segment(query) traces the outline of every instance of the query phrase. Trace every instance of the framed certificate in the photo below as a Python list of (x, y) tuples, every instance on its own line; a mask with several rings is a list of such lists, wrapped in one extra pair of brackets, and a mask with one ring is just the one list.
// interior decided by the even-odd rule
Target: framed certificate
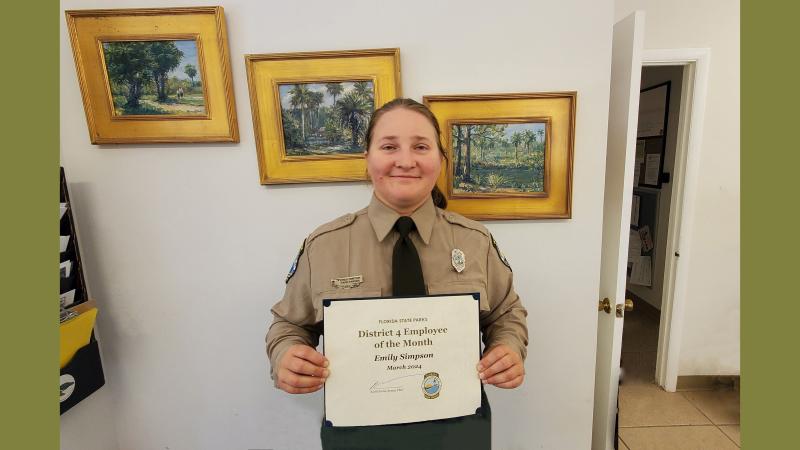
[(481, 403), (481, 382), (475, 369), (480, 357), (479, 298), (478, 293), (418, 297), (323, 300), (323, 314), (324, 332), (323, 351), (330, 363), (330, 373), (324, 389), (326, 426), (360, 426), (420, 422), (475, 414)]

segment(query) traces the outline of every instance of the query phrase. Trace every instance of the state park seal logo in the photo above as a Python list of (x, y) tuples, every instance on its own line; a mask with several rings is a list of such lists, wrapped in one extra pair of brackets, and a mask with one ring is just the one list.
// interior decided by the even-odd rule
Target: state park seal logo
[(430, 372), (426, 374), (425, 373), (422, 384), (422, 388), (424, 395), (426, 399), (434, 399), (438, 397), (441, 389), (441, 380), (438, 373), (434, 372)]

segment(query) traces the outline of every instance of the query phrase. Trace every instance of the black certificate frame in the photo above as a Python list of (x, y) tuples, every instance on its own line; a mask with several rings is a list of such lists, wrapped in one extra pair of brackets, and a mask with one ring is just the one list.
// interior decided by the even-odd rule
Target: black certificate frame
[[(661, 126), (659, 131), (655, 133), (642, 133), (637, 124), (637, 140), (643, 140), (645, 143), (645, 158), (651, 154), (658, 154), (660, 155), (658, 180), (656, 184), (650, 184), (643, 182), (646, 169), (646, 162), (637, 164), (644, 164), (641, 173), (642, 182), (639, 180), (634, 180), (634, 186), (650, 187), (660, 189), (665, 180), (664, 167), (664, 162), (666, 151), (666, 143), (668, 134), (669, 116), (669, 109), (671, 94), (671, 81), (666, 81), (641, 89), (640, 92), (640, 98), (639, 121), (642, 117), (642, 104), (648, 102), (648, 96), (657, 96), (652, 101), (656, 106), (656, 113), (659, 117)], [(657, 93), (660, 88), (665, 88), (665, 92), (663, 96)]]

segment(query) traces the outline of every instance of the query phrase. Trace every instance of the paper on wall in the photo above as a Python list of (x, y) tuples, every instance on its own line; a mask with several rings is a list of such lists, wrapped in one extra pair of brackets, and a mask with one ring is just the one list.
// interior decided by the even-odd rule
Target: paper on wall
[(633, 263), (635, 258), (641, 256), (642, 244), (640, 237), (637, 231), (631, 230), (629, 239), (629, 243), (628, 262)]
[(639, 229), (639, 233), (642, 244), (642, 250), (645, 252), (650, 252), (653, 248), (653, 244), (651, 232), (649, 226), (645, 225)]
[(652, 272), (650, 256), (640, 256), (634, 259), (630, 280), (630, 283), (645, 286), (651, 286), (651, 276)]
[(641, 199), (639, 195), (632, 195), (631, 221), (631, 225), (638, 227), (639, 225), (640, 205)]
[(660, 170), (660, 162), (661, 154), (646, 154), (645, 169), (645, 176), (644, 183), (648, 185), (657, 185), (659, 180)]

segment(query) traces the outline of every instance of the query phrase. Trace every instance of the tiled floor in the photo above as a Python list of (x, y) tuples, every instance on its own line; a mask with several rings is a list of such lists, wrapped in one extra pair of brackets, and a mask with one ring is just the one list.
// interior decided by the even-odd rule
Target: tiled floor
[(624, 376), (619, 399), (620, 450), (720, 450), (740, 448), (739, 405), (739, 392), (732, 390), (702, 390), (668, 393), (654, 383), (658, 333), (658, 317), (645, 306), (626, 313), (623, 333), (622, 360)]

